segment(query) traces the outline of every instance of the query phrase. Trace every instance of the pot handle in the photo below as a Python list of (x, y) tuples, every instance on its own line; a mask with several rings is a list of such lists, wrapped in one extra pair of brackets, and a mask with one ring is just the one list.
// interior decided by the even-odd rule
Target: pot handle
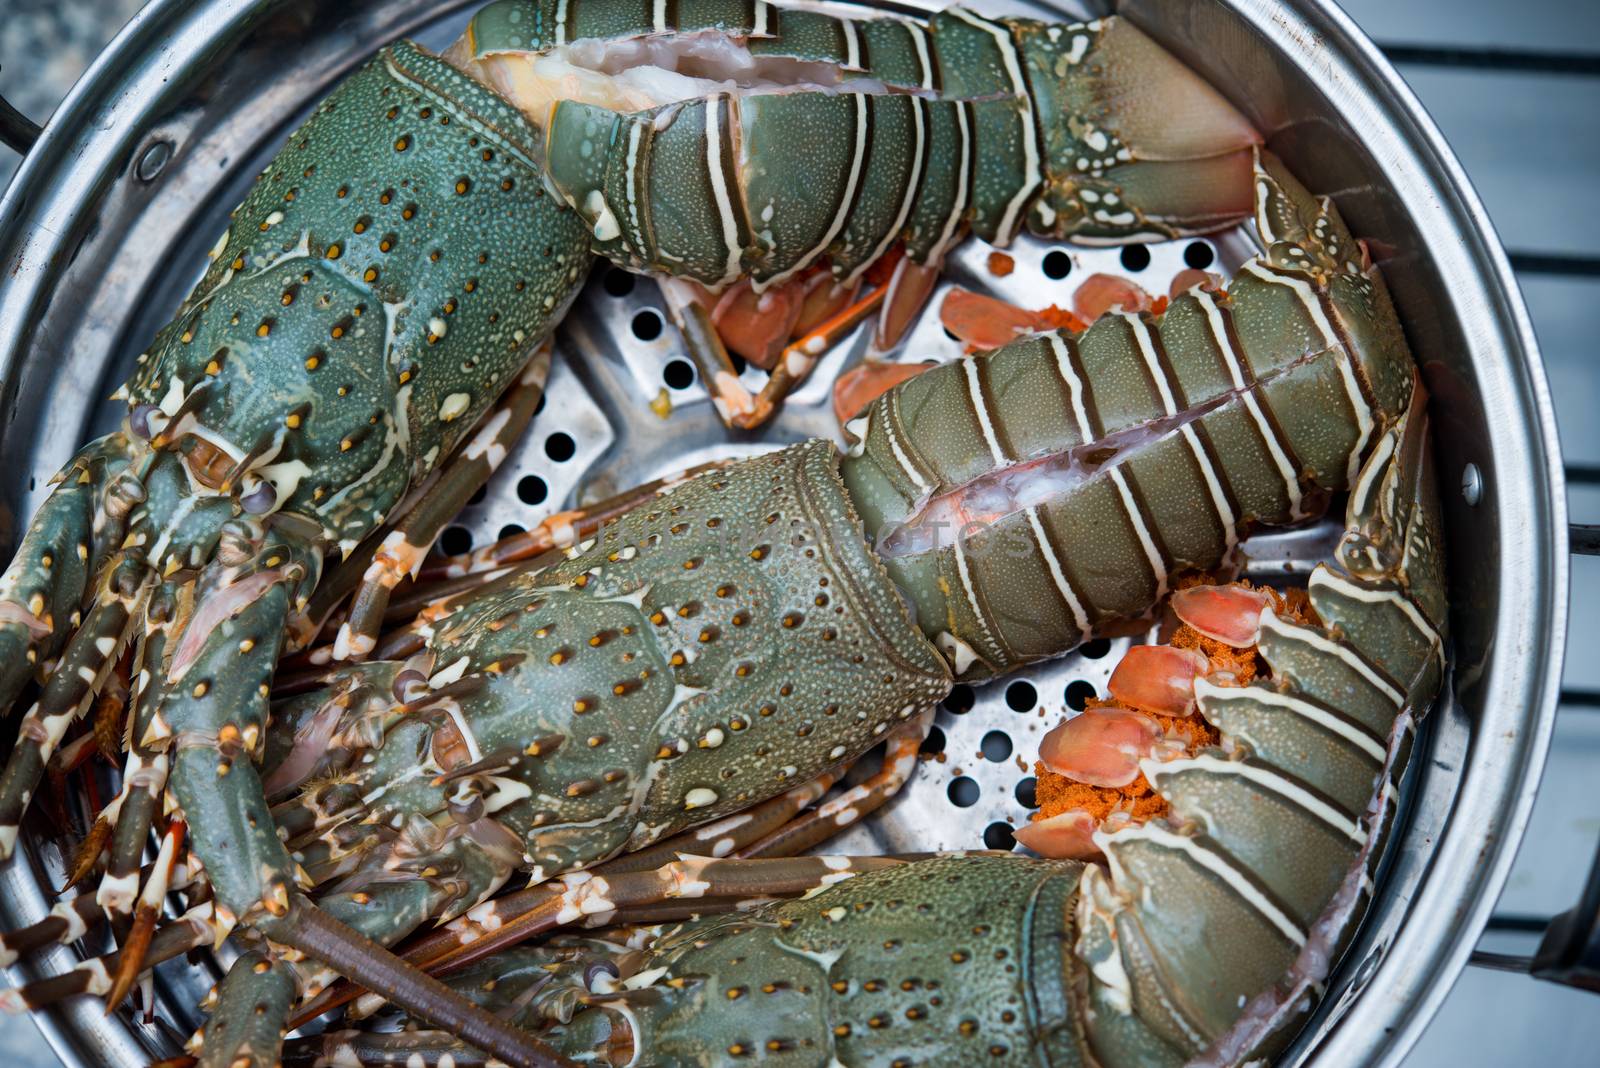
[(17, 110), (0, 95), (0, 141), (24, 157), (41, 135), (42, 129)]
[[(1543, 933), (1538, 948), (1532, 957), (1479, 951), (1473, 953), (1470, 962), (1479, 966), (1528, 974), (1540, 979), (1600, 993), (1600, 851), (1597, 852), (1581, 896), (1573, 907), (1544, 923), (1532, 917), (1512, 917), (1491, 919), (1490, 928)], [(1600, 525), (1571, 524), (1569, 528), (1569, 546), (1572, 555), (1600, 555)]]
[[(1600, 852), (1598, 850), (1582, 895), (1574, 908), (1553, 918), (1545, 931), (1538, 949), (1529, 964), (1529, 973), (1536, 977), (1600, 993)], [(1576, 555), (1600, 555), (1600, 526), (1572, 524), (1569, 531), (1571, 552)]]
[(1527, 965), (1528, 973), (1537, 978), (1600, 993), (1600, 852), (1597, 853), (1582, 895), (1574, 907), (1551, 920), (1534, 955)]
[(1576, 524), (1571, 524), (1569, 528), (1570, 551), (1575, 555), (1600, 555), (1600, 525)]

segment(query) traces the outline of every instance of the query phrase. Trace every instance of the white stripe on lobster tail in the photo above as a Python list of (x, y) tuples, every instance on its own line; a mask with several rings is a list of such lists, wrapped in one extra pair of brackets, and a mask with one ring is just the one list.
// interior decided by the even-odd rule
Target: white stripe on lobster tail
[(733, 183), (724, 167), (723, 143), (725, 135), (720, 122), (721, 101), (727, 97), (719, 94), (706, 98), (706, 125), (707, 168), (716, 205), (727, 255), (724, 271), (717, 284), (721, 286), (730, 284), (742, 274), (742, 252), (731, 189)]
[(854, 206), (867, 152), (867, 140), (870, 122), (868, 98), (862, 93), (850, 93), (855, 112), (853, 148), (849, 174), (834, 217), (818, 244), (803, 255), (788, 269), (755, 286), (757, 291), (780, 285), (810, 265), (828, 249), (843, 229)]
[(958, 169), (957, 191), (952, 208), (938, 240), (934, 243), (927, 260), (928, 264), (939, 264), (950, 247), (960, 235), (960, 225), (964, 220), (971, 196), (972, 171), (974, 164), (971, 125), (971, 104), (967, 101), (958, 101), (954, 107), (960, 139), (960, 148), (956, 162)]
[(928, 149), (926, 131), (928, 102), (921, 97), (909, 96), (912, 112), (914, 140), (911, 156), (912, 168), (894, 221), (876, 247), (844, 280), (845, 285), (854, 285), (865, 271), (877, 263), (893, 244), (902, 238), (909, 218), (914, 208), (923, 172), (926, 166)]
[(1227, 775), (1249, 780), (1253, 785), (1277, 795), (1360, 846), (1366, 842), (1367, 834), (1359, 821), (1334, 804), (1267, 766), (1203, 753), (1192, 757), (1169, 760), (1147, 758), (1140, 762), (1140, 769), (1159, 792), (1161, 779), (1188, 770), (1196, 770), (1217, 775)]
[(1304, 946), (1308, 933), (1231, 858), (1208, 848), (1191, 836), (1174, 832), (1154, 822), (1125, 826), (1112, 832), (1096, 831), (1093, 837), (1106, 856), (1114, 884), (1120, 888), (1134, 885), (1116, 855), (1115, 848), (1120, 841), (1143, 840), (1184, 855), (1222, 881), (1237, 898), (1245, 903), (1295, 947)]
[(1025, 126), (1024, 137), (1024, 168), (1022, 184), (1007, 205), (996, 232), (994, 243), (1003, 247), (1014, 238), (1021, 214), (1042, 184), (1038, 126), (1033, 103), (1023, 72), (1020, 54), (1008, 28), (975, 15), (961, 7), (950, 7), (949, 14), (993, 35), (1002, 57), (1002, 61)]
[(1303, 499), (1298, 475), (1274, 429), (1263, 413), (1251, 388), (1255, 383), (1246, 381), (1242, 363), (1234, 349), (1223, 318), (1223, 313), (1210, 293), (1198, 288), (1191, 291), (1204, 310), (1214, 341), (1222, 355), (1234, 388), (1240, 392), (1240, 397), (1273, 461), (1284, 481), (1292, 518), (1304, 518)]
[(1348, 351), (1327, 315), (1321, 301), (1309, 282), (1294, 274), (1274, 270), (1253, 259), (1244, 266), (1244, 270), (1269, 283), (1286, 286), (1294, 292), (1315, 324), (1326, 348), (1334, 354), (1349, 403), (1357, 425), (1358, 435), (1348, 458), (1347, 485), (1356, 483), (1366, 447), (1374, 429), (1371, 409), (1356, 379)]
[(1381, 764), (1385, 756), (1385, 745), (1365, 728), (1304, 697), (1279, 692), (1264, 686), (1237, 687), (1219, 685), (1201, 676), (1194, 681), (1195, 694), (1203, 714), (1207, 713), (1207, 705), (1213, 701), (1244, 700), (1282, 709), (1350, 742), (1377, 763)]

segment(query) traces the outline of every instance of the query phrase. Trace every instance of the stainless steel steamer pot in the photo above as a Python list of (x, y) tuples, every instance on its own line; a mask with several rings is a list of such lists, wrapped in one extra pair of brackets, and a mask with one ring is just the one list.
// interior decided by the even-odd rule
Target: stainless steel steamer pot
[[(1528, 817), (1553, 724), (1567, 601), (1564, 492), (1552, 410), (1530, 323), (1503, 252), (1459, 165), (1409, 89), (1331, 0), (1124, 0), (1117, 8), (1205, 75), (1269, 134), (1271, 147), (1317, 191), (1335, 194), (1355, 233), (1370, 239), (1382, 263), (1430, 389), (1449, 539), (1454, 642), (1451, 684), (1425, 723), (1393, 851), (1373, 912), (1287, 1064), (1394, 1064), (1414, 1042), (1463, 966), (1505, 879)], [(113, 421), (106, 396), (194, 279), (226, 212), (290, 127), (333, 83), (385, 42), (405, 34), (442, 47), (478, 0), (155, 0), (122, 31), (61, 106), (0, 202), (0, 554), (8, 556), (51, 475), (78, 444)], [(485, 497), (462, 517), (463, 534), (485, 539), (584, 486), (604, 491), (704, 458), (832, 432), (825, 384), (838, 362), (825, 365), (763, 441), (728, 441), (696, 385), (669, 392), (678, 410), (665, 424), (646, 410), (673, 355), (671, 331), (650, 330), (652, 287), (592, 284), (565, 328), (547, 410)], [(903, 799), (844, 843), (858, 851), (964, 844), (1021, 817), (1009, 731), (1018, 755), (1032, 756), (1037, 718), (1008, 710), (1004, 682), (978, 690), (968, 714), (940, 713), (947, 762), (925, 764)], [(75, 999), (39, 1019), (67, 1063), (136, 1066), (176, 1050), (218, 965), (178, 960), (158, 971), (156, 1024), (108, 1015), (96, 999)], [(0, 923), (13, 927), (41, 917), (62, 869), (56, 830), (35, 817), (18, 861), (0, 872)], [(1068, 679), (1103, 683), (1112, 658), (1075, 655), (1029, 677), (1036, 700), (1058, 707)], [(1023, 243), (1016, 285), (1047, 285), (1039, 265), (1049, 246)], [(64, 948), (13, 969), (13, 981), (66, 969), (75, 958)], [(1282, 569), (1307, 552), (1306, 538), (1284, 540), (1266, 554)], [(1182, 244), (1152, 248), (1152, 273), (1181, 267)], [(1074, 253), (1082, 274), (1116, 264), (1116, 252)], [(1239, 237), (1213, 243), (1225, 267), (1243, 258)], [(948, 345), (935, 324), (912, 337), (912, 347)], [(982, 8), (1045, 13), (1049, 5), (983, 1)], [(976, 757), (998, 727), (1005, 742), (1000, 759)], [(978, 802), (954, 796), (956, 773), (972, 782)], [(567, 434), (574, 448), (545, 448), (550, 434)], [(978, 270), (972, 252), (954, 270)]]

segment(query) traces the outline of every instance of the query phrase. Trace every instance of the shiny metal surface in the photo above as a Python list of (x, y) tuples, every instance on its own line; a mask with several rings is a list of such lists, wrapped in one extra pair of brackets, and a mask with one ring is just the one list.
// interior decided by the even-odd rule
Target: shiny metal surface
[[(1548, 740), (1565, 612), (1564, 508), (1550, 407), (1526, 315), (1480, 206), (1411, 94), (1337, 9), (1316, 0), (1134, 0), (1118, 6), (1217, 83), (1269, 133), (1273, 147), (1320, 192), (1335, 193), (1357, 233), (1373, 238), (1431, 387), (1451, 540), (1456, 666), (1453, 688), (1426, 723), (1394, 856), (1375, 909), (1314, 1022), (1290, 1050), (1291, 1063), (1394, 1063), (1416, 1037), (1468, 954), (1516, 849)], [(226, 212), (299, 114), (380, 43), (407, 33), (437, 47), (455, 34), (469, 2), (354, 0), (334, 6), (303, 0), (156, 0), (123, 32), (69, 97), (0, 204), (0, 554), (8, 554), (48, 475), (115, 414), (104, 398), (195, 277)], [(561, 333), (547, 407), (482, 500), (467, 509), (450, 538), (484, 542), (511, 524), (527, 526), (577, 492), (596, 496), (704, 458), (752, 451), (834, 429), (826, 385), (861, 343), (843, 346), (761, 437), (728, 440), (697, 387), (667, 388), (662, 371), (681, 351), (669, 326), (647, 342), (657, 293), (648, 281), (626, 288), (599, 273)], [(900, 800), (841, 844), (857, 850), (997, 844), (1026, 810), (1018, 795), (1037, 737), (1066, 703), (1102, 686), (1125, 640), (1069, 657), (1022, 677), (962, 695), (938, 716), (944, 757), (924, 763)], [(40, 1022), (68, 1063), (135, 1065), (176, 1049), (215, 970), (175, 960), (159, 970), (157, 1026), (105, 1015), (90, 998), (69, 1004)], [(1125, 273), (1117, 252), (1071, 250), (1073, 270), (1060, 280), (1042, 270), (1051, 246), (1031, 242), (1015, 250), (1017, 273), (997, 283), (983, 267), (988, 248), (969, 242), (951, 274), (1039, 304), (1067, 303), (1077, 282), (1096, 269)], [(61, 864), (47, 827), (34, 823), (23, 859), (0, 872), (0, 922), (8, 926), (40, 916)], [(1323, 528), (1251, 545), (1255, 573), (1269, 577), (1310, 556)], [(1181, 264), (1185, 243), (1153, 247), (1151, 264), (1131, 276), (1158, 293)], [(905, 348), (910, 357), (951, 358), (956, 348), (930, 320)], [(1227, 268), (1248, 252), (1238, 233), (1209, 243)], [(572, 438), (572, 457), (556, 462), (545, 442), (558, 433)], [(1476, 505), (1458, 491), (1468, 462), (1479, 471)], [(665, 388), (675, 410), (663, 421), (646, 407)], [(62, 971), (75, 957), (59, 949), (38, 970)], [(1043, 11), (1038, 5), (982, 3), (983, 9)]]

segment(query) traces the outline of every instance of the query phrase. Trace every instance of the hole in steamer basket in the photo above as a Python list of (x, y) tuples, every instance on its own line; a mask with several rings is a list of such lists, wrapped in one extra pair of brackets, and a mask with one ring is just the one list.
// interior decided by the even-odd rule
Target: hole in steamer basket
[(517, 482), (517, 492), (519, 500), (528, 505), (537, 505), (542, 503), (548, 498), (548, 487), (544, 479), (537, 475), (530, 474), (523, 477)]
[(985, 845), (988, 849), (1005, 851), (1014, 849), (1015, 843), (1013, 828), (1010, 824), (998, 821), (988, 825), (983, 832), (983, 838)]
[(643, 341), (653, 341), (661, 335), (662, 329), (662, 319), (659, 313), (651, 309), (647, 309), (635, 314), (631, 324), (631, 330), (635, 337)]
[(1037, 690), (1033, 685), (1025, 680), (1018, 680), (1010, 684), (1007, 688), (1005, 694), (1006, 703), (1013, 711), (1022, 712), (1028, 712), (1035, 708), (1038, 703)]
[(677, 390), (687, 389), (695, 380), (695, 371), (693, 367), (688, 361), (681, 359), (674, 359), (667, 364), (663, 372), (663, 379), (668, 387)]
[(986, 733), (980, 744), (980, 748), (985, 758), (992, 762), (1001, 762), (1009, 758), (1013, 750), (1013, 744), (1009, 735), (1002, 731), (995, 730)]
[(960, 808), (970, 807), (978, 801), (981, 791), (979, 784), (972, 778), (965, 776), (961, 776), (952, 780), (947, 788), (947, 794), (951, 803)]

